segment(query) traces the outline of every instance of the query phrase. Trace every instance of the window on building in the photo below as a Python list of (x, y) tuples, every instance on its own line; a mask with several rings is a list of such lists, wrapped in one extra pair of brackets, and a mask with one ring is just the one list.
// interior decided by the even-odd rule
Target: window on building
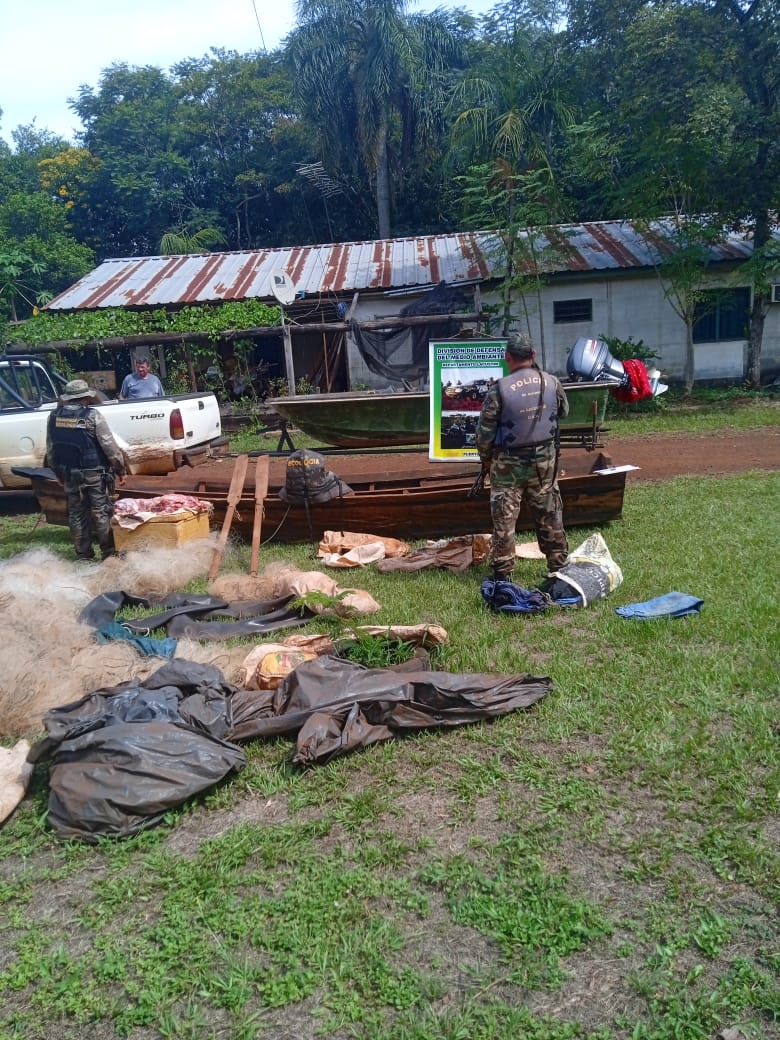
[(693, 331), (693, 342), (698, 343), (745, 339), (748, 335), (751, 295), (749, 287), (706, 292), (695, 308)]
[(592, 298), (577, 299), (557, 301), (553, 302), (553, 322), (557, 324), (592, 321)]

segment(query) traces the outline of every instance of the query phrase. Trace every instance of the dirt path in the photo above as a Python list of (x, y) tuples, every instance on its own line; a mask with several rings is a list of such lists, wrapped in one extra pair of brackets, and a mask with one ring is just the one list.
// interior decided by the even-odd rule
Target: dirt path
[[(614, 465), (631, 464), (640, 468), (628, 474), (628, 481), (661, 480), (680, 475), (730, 473), (755, 469), (780, 470), (780, 426), (743, 431), (731, 430), (693, 435), (657, 435), (638, 437), (608, 437), (604, 451), (610, 455)], [(328, 465), (348, 482), (351, 474), (363, 474), (374, 465), (380, 476), (376, 456), (335, 456), (329, 456)], [(587, 472), (595, 462), (596, 455), (577, 448), (568, 448), (563, 451), (562, 464), (565, 471), (571, 473)], [(382, 473), (402, 472), (411, 465), (409, 455), (382, 456)], [(283, 467), (283, 460), (276, 460), (276, 467)], [(443, 462), (440, 466), (453, 466)]]
[(669, 435), (631, 438), (609, 438), (607, 449), (615, 465), (628, 464), (639, 466), (640, 470), (629, 473), (628, 480), (659, 480), (681, 475), (730, 473), (756, 469), (777, 470), (780, 466), (780, 427), (767, 427), (761, 429), (742, 431), (731, 430), (690, 436)]

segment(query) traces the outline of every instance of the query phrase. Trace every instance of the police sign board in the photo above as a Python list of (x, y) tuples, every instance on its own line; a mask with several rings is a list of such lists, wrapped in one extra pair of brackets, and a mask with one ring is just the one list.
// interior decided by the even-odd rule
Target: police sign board
[(429, 458), (434, 461), (469, 461), (478, 459), (475, 436), (481, 407), (490, 386), (508, 373), (505, 358), (506, 339), (484, 339), (480, 340), (430, 341), (430, 429)]

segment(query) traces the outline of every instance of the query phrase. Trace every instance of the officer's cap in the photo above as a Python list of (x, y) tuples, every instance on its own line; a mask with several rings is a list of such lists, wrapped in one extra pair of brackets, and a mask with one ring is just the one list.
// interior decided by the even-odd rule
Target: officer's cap
[(94, 396), (94, 391), (85, 380), (79, 379), (68, 381), (61, 395), (61, 400), (67, 401)]
[(535, 352), (533, 342), (530, 336), (525, 333), (516, 333), (509, 336), (506, 347), (506, 352), (515, 358), (526, 359), (531, 358)]

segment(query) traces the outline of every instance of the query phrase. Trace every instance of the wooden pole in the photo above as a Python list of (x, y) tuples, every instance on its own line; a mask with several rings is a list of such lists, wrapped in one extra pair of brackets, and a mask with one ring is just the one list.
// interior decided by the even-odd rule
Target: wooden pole
[(218, 572), (229, 533), (235, 511), (241, 496), (248, 465), (248, 454), (237, 456), (228, 493), (226, 514), (218, 540), (208, 576), (209, 583), (214, 580)]
[(328, 356), (329, 344), (325, 332), (322, 332), (322, 338), (323, 350), (324, 368), (325, 386), (326, 392), (331, 392), (331, 382), (329, 368), (329, 361)]
[(295, 377), (292, 344), (292, 339), (289, 324), (285, 322), (282, 327), (284, 347), (286, 373), (290, 396), (295, 396), (296, 392), (295, 385)]
[(264, 506), (264, 501), (268, 491), (270, 458), (267, 454), (257, 459), (255, 471), (255, 508), (253, 524), (251, 548), (250, 573), (251, 577), (257, 577), (260, 549), (260, 537)]

